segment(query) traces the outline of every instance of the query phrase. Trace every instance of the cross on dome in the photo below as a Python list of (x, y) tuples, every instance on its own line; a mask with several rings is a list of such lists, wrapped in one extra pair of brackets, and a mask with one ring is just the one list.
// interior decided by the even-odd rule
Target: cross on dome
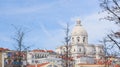
[(76, 20), (76, 24), (81, 26), (81, 21), (82, 20), (78, 19)]

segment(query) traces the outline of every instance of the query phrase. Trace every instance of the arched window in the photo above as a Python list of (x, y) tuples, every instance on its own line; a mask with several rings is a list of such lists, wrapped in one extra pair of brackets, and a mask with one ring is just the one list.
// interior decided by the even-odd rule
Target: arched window
[(43, 54), (42, 57), (43, 58), (44, 58)]
[(100, 50), (100, 53), (102, 53), (102, 50)]
[(74, 37), (72, 37), (72, 42), (74, 42)]
[(80, 37), (77, 37), (77, 42), (81, 41), (80, 40)]
[(85, 42), (85, 37), (83, 37), (83, 42)]
[(81, 48), (79, 48), (79, 52), (81, 52)]
[(35, 57), (35, 59), (39, 58), (39, 56), (36, 52)]
[(94, 47), (93, 51), (95, 55), (96, 53), (96, 49)]
[(38, 58), (40, 58), (40, 54), (38, 54)]
[(75, 53), (75, 48), (74, 51)]
[(41, 55), (40, 53), (40, 57), (41, 59)]

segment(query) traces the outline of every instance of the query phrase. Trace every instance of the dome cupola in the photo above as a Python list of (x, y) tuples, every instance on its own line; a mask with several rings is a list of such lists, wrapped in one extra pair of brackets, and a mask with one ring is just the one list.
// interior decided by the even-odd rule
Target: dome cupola
[(87, 31), (82, 27), (80, 19), (77, 19), (76, 24), (71, 33), (72, 36), (88, 36)]
[(76, 44), (88, 44), (88, 35), (86, 30), (82, 27), (80, 19), (77, 19), (76, 24), (71, 33), (71, 43), (75, 45)]

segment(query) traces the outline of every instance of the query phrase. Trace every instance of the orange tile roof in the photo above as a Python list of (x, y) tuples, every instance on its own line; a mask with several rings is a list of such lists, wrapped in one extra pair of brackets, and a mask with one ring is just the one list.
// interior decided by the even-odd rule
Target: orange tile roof
[(47, 50), (47, 52), (55, 52), (52, 50)]
[(44, 63), (42, 64), (38, 64), (37, 67), (41, 67), (49, 63)]
[(35, 65), (27, 65), (27, 67), (35, 67)]
[(33, 52), (45, 52), (45, 50), (40, 50), (37, 49), (33, 50)]
[(120, 67), (120, 65), (117, 64), (113, 67)]
[(50, 53), (55, 51), (51, 50), (44, 50), (36, 49), (31, 51), (36, 52), (50, 52)]
[(0, 51), (8, 51), (10, 49), (4, 48), (0, 48)]
[[(49, 63), (44, 63), (40, 64), (37, 64), (37, 67), (41, 67), (48, 64)], [(26, 67), (35, 67), (35, 63), (34, 65), (29, 65)]]
[(103, 64), (94, 64), (84, 63), (80, 63), (77, 65), (105, 65)]

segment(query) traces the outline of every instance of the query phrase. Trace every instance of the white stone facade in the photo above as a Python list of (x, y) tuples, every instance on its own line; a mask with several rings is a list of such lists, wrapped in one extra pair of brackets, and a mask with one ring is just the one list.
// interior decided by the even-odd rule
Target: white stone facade
[(27, 63), (30, 64), (36, 64), (49, 63), (54, 63), (58, 65), (61, 65), (62, 63), (62, 59), (58, 57), (56, 53), (54, 51), (48, 50), (42, 50), (38, 49), (36, 50), (32, 50), (34, 51), (27, 52)]
[[(88, 44), (88, 35), (86, 30), (82, 27), (81, 23), (82, 22), (78, 19), (75, 26), (72, 31), (71, 33), (71, 37), (70, 44), (68, 48), (70, 56), (73, 57), (73, 58), (77, 64), (78, 62), (77, 61), (81, 62), (81, 63), (83, 62), (78, 60), (78, 59), (83, 60), (79, 58), (85, 57), (83, 59), (86, 57), (86, 58), (91, 57), (88, 59), (91, 59), (91, 58), (94, 59), (101, 59), (104, 55), (104, 53), (103, 46), (101, 45)], [(56, 52), (60, 54), (65, 54), (66, 50), (66, 47), (65, 46), (61, 46), (56, 48)], [(88, 60), (90, 61), (92, 60)]]

